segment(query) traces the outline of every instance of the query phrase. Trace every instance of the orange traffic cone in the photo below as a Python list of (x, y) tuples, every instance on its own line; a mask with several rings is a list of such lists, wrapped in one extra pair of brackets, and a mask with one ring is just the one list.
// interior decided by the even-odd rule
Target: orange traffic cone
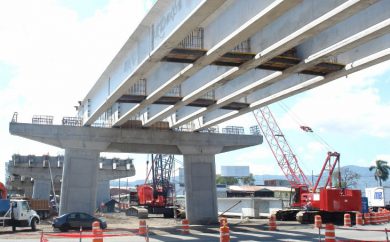
[(189, 234), (190, 232), (189, 223), (188, 219), (183, 219), (182, 222), (182, 234)]
[(145, 235), (146, 233), (146, 224), (145, 220), (140, 220), (139, 223), (139, 233), (137, 234), (141, 235)]
[(361, 213), (359, 212), (357, 212), (356, 215), (356, 225), (363, 225), (363, 218)]
[(94, 236), (94, 237), (92, 241), (95, 242), (103, 242), (103, 233), (100, 227), (100, 223), (98, 221), (94, 221), (92, 224), (92, 233)]
[(351, 227), (351, 215), (347, 213), (345, 214), (344, 215), (344, 226), (347, 227)]
[(230, 240), (230, 236), (229, 227), (225, 225), (220, 227), (220, 242), (229, 242)]
[(314, 226), (316, 228), (321, 228), (322, 226), (322, 220), (320, 215), (315, 215), (314, 219), (315, 217)]
[(370, 213), (364, 213), (364, 224), (366, 225), (370, 225), (371, 223), (371, 217)]
[(227, 218), (225, 217), (221, 217), (219, 223), (220, 221), (220, 227), (221, 227), (226, 224), (227, 226)]
[(326, 224), (325, 231), (325, 242), (336, 242), (335, 235), (335, 229), (333, 224)]
[(271, 231), (275, 231), (277, 228), (276, 221), (276, 217), (275, 215), (271, 215), (269, 219), (269, 230)]

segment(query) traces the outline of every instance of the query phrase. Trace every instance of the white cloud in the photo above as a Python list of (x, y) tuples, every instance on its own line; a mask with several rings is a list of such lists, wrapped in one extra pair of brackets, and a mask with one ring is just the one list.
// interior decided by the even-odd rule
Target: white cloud
[[(380, 96), (379, 91), (374, 85), (379, 83), (378, 76), (383, 75), (390, 66), (390, 62), (386, 62), (368, 69), (340, 79), (319, 87), (301, 95), (302, 98), (290, 109), (293, 116), (297, 116), (310, 126), (318, 130), (326, 132), (342, 133), (350, 135), (366, 135), (384, 138), (390, 137), (390, 108), (390, 104), (383, 101)], [(281, 122), (285, 128), (296, 128), (296, 124), (292, 123), (290, 118), (284, 117)]]
[[(56, 124), (60, 122), (63, 116), (74, 116), (76, 112), (73, 106), (84, 97), (108, 64), (119, 50), (141, 20), (146, 11), (142, 0), (111, 0), (105, 8), (95, 12), (93, 16), (82, 19), (78, 18), (77, 12), (62, 5), (56, 0), (28, 1), (17, 0), (13, 1), (2, 2), (0, 10), (0, 32), (2, 36), (0, 40), (0, 62), (11, 66), (13, 70), (12, 79), (6, 83), (2, 80), (0, 84), (0, 102), (2, 106), (2, 112), (0, 112), (0, 144), (2, 148), (0, 154), (1, 162), (9, 160), (14, 152), (18, 152), (22, 154), (41, 154), (45, 153), (56, 154), (62, 150), (18, 137), (11, 136), (8, 132), (8, 123), (11, 119), (13, 112), (19, 111), (19, 121), (30, 122), (33, 114), (54, 115)], [(0, 175), (1, 181), (4, 177)]]

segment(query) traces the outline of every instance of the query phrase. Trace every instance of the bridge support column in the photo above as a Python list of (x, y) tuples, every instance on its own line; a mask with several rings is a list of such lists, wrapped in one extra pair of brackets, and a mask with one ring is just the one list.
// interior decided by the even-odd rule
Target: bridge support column
[(216, 189), (216, 183), (215, 154), (220, 152), (221, 148), (214, 149), (204, 148), (188, 148), (179, 147), (183, 153), (184, 161), (184, 174), (186, 194), (186, 215), (191, 224), (207, 224), (218, 223), (218, 213)]
[(51, 188), (51, 183), (49, 179), (36, 178), (34, 181), (33, 187), (32, 198), (37, 199), (42, 199), (49, 200)]
[(104, 203), (110, 200), (110, 181), (108, 180), (102, 180), (104, 181), (99, 181), (97, 187), (97, 191), (96, 206), (99, 207), (101, 203)]
[(59, 210), (60, 215), (71, 212), (83, 212), (93, 214), (95, 210), (97, 186), (98, 164), (97, 160), (98, 160), (100, 152), (96, 150), (69, 148), (65, 148), (65, 158), (64, 160), (61, 192), (60, 211)]

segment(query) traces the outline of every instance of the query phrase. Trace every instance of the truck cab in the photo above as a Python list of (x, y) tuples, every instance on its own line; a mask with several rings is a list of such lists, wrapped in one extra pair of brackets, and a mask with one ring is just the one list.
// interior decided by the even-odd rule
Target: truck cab
[(34, 232), (36, 229), (36, 225), (40, 222), (40, 218), (36, 212), (30, 208), (29, 204), (27, 200), (11, 200), (3, 199), (0, 206), (3, 210), (2, 212), (3, 216), (0, 219), (1, 225), (6, 226), (12, 226), (12, 230), (15, 231), (17, 227), (30, 227)]

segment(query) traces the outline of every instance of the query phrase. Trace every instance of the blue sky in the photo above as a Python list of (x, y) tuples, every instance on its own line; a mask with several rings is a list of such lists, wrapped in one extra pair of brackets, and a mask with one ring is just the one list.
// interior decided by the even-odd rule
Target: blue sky
[[(9, 160), (13, 153), (41, 155), (48, 152), (52, 155), (62, 154), (62, 150), (18, 137), (9, 135), (8, 124), (14, 111), (19, 112), (19, 121), (30, 122), (33, 114), (53, 115), (58, 124), (62, 116), (75, 116), (74, 105), (82, 99), (132, 32), (154, 1), (130, 0), (42, 0), (38, 2), (25, 0), (0, 0), (0, 65), (0, 101), (2, 108), (0, 115), (0, 180), (4, 179), (4, 162)], [(307, 173), (318, 172), (325, 158), (327, 150), (315, 139), (299, 129), (300, 123), (296, 123), (290, 116), (296, 116), (306, 124), (311, 127), (337, 151), (341, 153), (342, 165), (352, 165), (369, 166), (377, 159), (390, 160), (390, 63), (387, 62), (315, 89), (284, 100), (283, 104), (289, 107), (289, 112), (284, 111), (278, 103), (270, 106), (290, 144), (298, 157), (302, 167)], [(221, 165), (250, 165), (251, 172), (257, 174), (281, 174), (267, 143), (258, 146), (218, 155), (216, 159), (218, 173)], [(143, 178), (147, 155), (139, 154), (103, 154), (108, 156), (133, 157), (138, 174), (133, 179)], [(220, 128), (229, 125), (243, 125), (249, 133), (249, 126), (256, 124), (253, 116), (249, 114), (220, 125)]]

